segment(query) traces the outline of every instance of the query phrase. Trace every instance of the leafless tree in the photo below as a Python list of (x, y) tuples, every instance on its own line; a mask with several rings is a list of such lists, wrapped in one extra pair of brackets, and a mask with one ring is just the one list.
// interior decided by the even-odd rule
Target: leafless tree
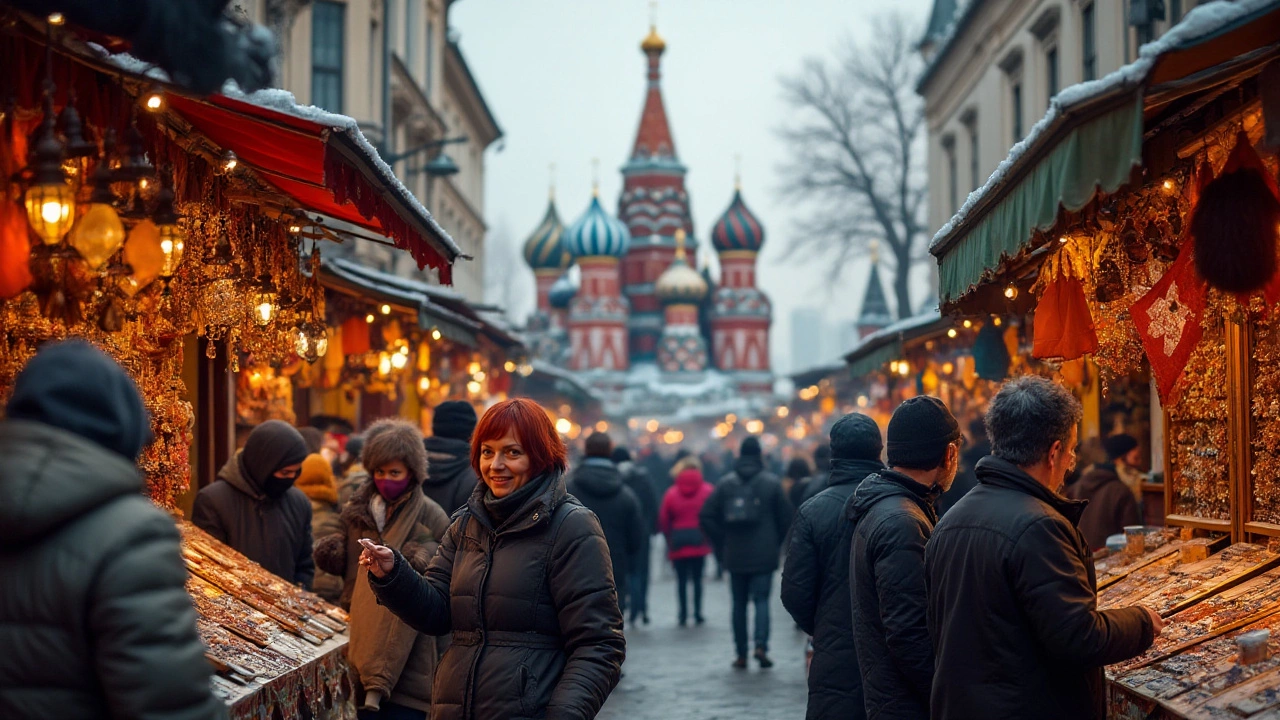
[(884, 249), (900, 319), (914, 314), (909, 291), (909, 277), (912, 266), (928, 257), (923, 213), (927, 192), (927, 174), (924, 163), (923, 105), (914, 88), (922, 66), (914, 44), (919, 36), (911, 22), (897, 13), (880, 16), (872, 24), (869, 43), (845, 42), (830, 62), (811, 57), (797, 74), (782, 78), (783, 97), (794, 110), (795, 120), (777, 132), (787, 146), (790, 160), (781, 168), (784, 192), (803, 214), (791, 243), (791, 257), (797, 261), (820, 257), (829, 262), (829, 280), (834, 286), (851, 260), (865, 256), (872, 240)]

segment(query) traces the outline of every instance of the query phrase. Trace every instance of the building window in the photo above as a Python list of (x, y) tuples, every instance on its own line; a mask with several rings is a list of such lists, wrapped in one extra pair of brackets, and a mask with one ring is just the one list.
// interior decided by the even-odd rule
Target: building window
[(414, 58), (415, 37), (419, 20), (418, 6), (419, 0), (405, 0), (405, 35), (403, 61), (406, 67), (412, 73), (415, 67)]
[(318, 0), (312, 7), (312, 104), (340, 114), (343, 110), (343, 58), (345, 43), (345, 3)]
[(1009, 116), (1011, 120), (1012, 142), (1016, 143), (1023, 138), (1023, 124), (1024, 56), (1022, 48), (1014, 48), (999, 64), (1000, 69), (1005, 73), (1009, 95)]
[(1045, 54), (1046, 60), (1046, 76), (1048, 96), (1051, 100), (1059, 91), (1059, 59), (1057, 46), (1049, 47)]
[(1013, 141), (1015, 144), (1023, 138), (1022, 88), (1022, 84), (1020, 80), (1014, 80), (1011, 85), (1011, 101)]
[(1170, 27), (1180, 22), (1183, 15), (1183, 4), (1181, 0), (1169, 0), (1169, 15), (1168, 13)]
[(946, 156), (947, 166), (949, 208), (953, 216), (958, 210), (958, 163), (956, 155), (955, 136), (947, 135), (942, 140), (942, 146)]
[(971, 184), (973, 191), (981, 186), (979, 132), (977, 109), (971, 109), (962, 117), (961, 122), (965, 125), (968, 131), (970, 144), (970, 164)]
[(1082, 8), (1082, 44), (1083, 80), (1089, 81), (1097, 78), (1096, 14), (1094, 4), (1090, 3)]

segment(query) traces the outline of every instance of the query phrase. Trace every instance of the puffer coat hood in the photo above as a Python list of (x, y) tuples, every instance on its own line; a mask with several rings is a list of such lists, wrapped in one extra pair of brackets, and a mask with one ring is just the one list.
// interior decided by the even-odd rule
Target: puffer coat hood
[(584, 497), (611, 498), (621, 493), (624, 487), (621, 472), (610, 460), (602, 458), (588, 458), (581, 462), (578, 468), (573, 472), (569, 487), (569, 491), (580, 498)]
[(392, 573), (382, 579), (367, 576), (380, 601), (409, 625), (430, 636), (453, 631), (451, 645), (437, 667), (432, 694), (431, 720), (485, 720), (489, 718), (546, 718), (550, 720), (582, 720), (595, 717), (619, 679), (626, 648), (607, 544), (598, 520), (568, 493), (561, 475), (534, 479), (540, 488), (497, 529), (484, 504), (485, 487), (477, 487), (464, 510), (457, 513), (427, 571), (420, 575), (399, 555)]
[(174, 521), (142, 495), (143, 481), (137, 469), (124, 455), (74, 433), (42, 423), (10, 419), (0, 424), (0, 577), (18, 581), (0, 583), (0, 647), (12, 650), (0, 656), (0, 716), (17, 720), (75, 717), (93, 720), (123, 717), (207, 720), (226, 717), (225, 706), (210, 693), (211, 670), (196, 630), (196, 615), (185, 589), (187, 574)]

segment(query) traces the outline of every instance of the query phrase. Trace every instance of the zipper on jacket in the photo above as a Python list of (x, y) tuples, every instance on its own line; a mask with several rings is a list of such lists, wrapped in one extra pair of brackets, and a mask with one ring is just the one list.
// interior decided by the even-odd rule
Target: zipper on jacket
[(472, 663), (467, 682), (467, 694), (465, 704), (465, 717), (469, 719), (473, 717), (473, 706), (475, 690), (475, 679), (479, 664), (487, 647), (487, 619), (485, 615), (484, 599), (487, 591), (487, 584), (491, 571), (498, 538), (495, 530), (486, 551), (486, 562), (485, 569), (482, 575), (479, 595), (477, 599), (481, 638), (479, 646)]

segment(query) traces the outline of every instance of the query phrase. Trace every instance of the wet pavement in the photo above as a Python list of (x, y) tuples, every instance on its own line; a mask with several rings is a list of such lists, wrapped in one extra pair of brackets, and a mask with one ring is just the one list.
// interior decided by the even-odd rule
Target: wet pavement
[(728, 577), (719, 582), (707, 577), (704, 588), (705, 626), (678, 628), (674, 577), (667, 563), (660, 568), (655, 560), (649, 598), (651, 625), (626, 626), (628, 657), (624, 667), (625, 676), (598, 716), (599, 720), (782, 720), (804, 717), (806, 692), (804, 669), (805, 636), (797, 629), (778, 599), (779, 573), (774, 576), (771, 616), (772, 624), (770, 654), (776, 666), (763, 671), (753, 659), (747, 671), (730, 668), (734, 655), (730, 617), (731, 606)]

